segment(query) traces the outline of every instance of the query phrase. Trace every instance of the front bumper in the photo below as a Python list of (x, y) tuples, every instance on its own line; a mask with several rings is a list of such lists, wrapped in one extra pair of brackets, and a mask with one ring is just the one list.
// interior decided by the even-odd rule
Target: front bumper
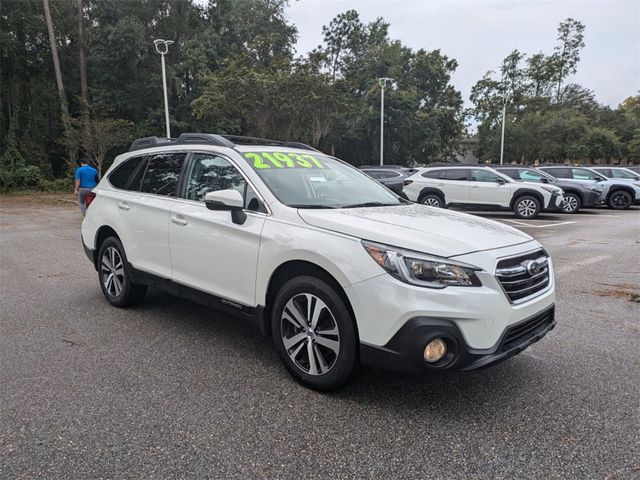
[[(379, 368), (412, 372), (418, 372), (432, 370), (471, 370), (487, 367), (505, 360), (521, 352), (544, 336), (555, 327), (554, 305), (522, 321), (512, 325), (504, 331), (496, 345), (488, 349), (474, 349), (467, 344), (458, 326), (450, 320), (439, 318), (417, 317), (406, 323), (384, 347), (378, 347), (364, 343), (360, 344), (360, 355), (362, 363)], [(423, 351), (428, 342), (436, 338), (441, 338), (445, 340), (448, 352), (441, 361), (431, 364), (423, 360)]]
[(603, 203), (604, 201), (602, 197), (602, 192), (590, 191), (589, 194), (585, 195), (583, 202), (583, 207), (588, 207), (597, 206)]
[(550, 198), (548, 203), (543, 210), (555, 212), (559, 212), (564, 211), (562, 207), (564, 202), (564, 198), (560, 193), (553, 192)]

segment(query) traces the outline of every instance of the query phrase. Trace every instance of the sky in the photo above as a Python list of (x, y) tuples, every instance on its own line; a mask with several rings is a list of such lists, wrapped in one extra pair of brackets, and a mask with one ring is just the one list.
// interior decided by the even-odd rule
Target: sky
[(390, 25), (390, 37), (414, 49), (439, 50), (444, 54), (457, 60), (460, 65), (452, 77), (452, 84), (461, 91), (467, 107), (471, 88), (488, 70), (497, 70), (503, 58), (515, 48), (529, 55), (542, 51), (546, 54), (552, 53), (556, 41), (558, 24), (569, 16), (585, 24), (584, 41), (586, 46), (582, 51), (577, 73), (568, 79), (594, 91), (597, 100), (614, 108), (628, 96), (636, 95), (640, 89), (640, 0), (501, 0), (293, 0), (287, 12), (288, 19), (298, 27), (297, 54), (303, 54), (322, 44), (322, 26), (328, 24), (338, 14), (350, 9), (358, 10), (362, 21), (366, 23), (382, 16)]

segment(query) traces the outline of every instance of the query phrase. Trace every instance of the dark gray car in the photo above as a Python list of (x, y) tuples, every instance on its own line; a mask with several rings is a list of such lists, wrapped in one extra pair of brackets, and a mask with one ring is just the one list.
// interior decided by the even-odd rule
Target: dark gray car
[(411, 169), (398, 166), (361, 166), (360, 169), (368, 175), (396, 193), (404, 197), (403, 189), (404, 181), (411, 173)]
[(577, 213), (582, 207), (592, 207), (600, 205), (602, 202), (601, 196), (603, 189), (597, 185), (586, 185), (558, 179), (549, 174), (533, 168), (510, 166), (496, 166), (495, 169), (515, 180), (533, 182), (548, 183), (559, 187), (563, 189), (565, 201), (563, 205), (563, 209), (564, 213)]

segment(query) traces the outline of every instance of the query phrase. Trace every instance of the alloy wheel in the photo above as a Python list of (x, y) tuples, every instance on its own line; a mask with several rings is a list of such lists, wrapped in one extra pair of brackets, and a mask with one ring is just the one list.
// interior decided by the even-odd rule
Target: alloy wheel
[(621, 191), (619, 192), (614, 193), (611, 199), (611, 204), (614, 208), (618, 208), (621, 209), (627, 207), (629, 203), (629, 198), (627, 193)]
[(523, 217), (529, 217), (535, 215), (537, 211), (537, 206), (534, 200), (529, 199), (525, 199), (518, 203), (517, 209), (519, 214)]
[(101, 262), (101, 275), (104, 288), (107, 293), (113, 297), (118, 297), (123, 290), (125, 281), (124, 270), (124, 266), (121, 255), (115, 247), (108, 247), (103, 254)]
[(565, 197), (564, 201), (562, 206), (565, 213), (573, 213), (578, 207), (578, 201), (576, 197), (570, 195), (570, 196)]
[(331, 370), (337, 361), (340, 350), (340, 336), (338, 326), (333, 314), (327, 305), (317, 296), (307, 293), (294, 295), (286, 304), (281, 317), (281, 337), (286, 353), (295, 366), (307, 374), (316, 376), (325, 374)]
[(425, 198), (423, 202), (424, 205), (435, 207), (440, 207), (440, 202), (438, 198), (436, 197), (430, 196), (426, 198)]

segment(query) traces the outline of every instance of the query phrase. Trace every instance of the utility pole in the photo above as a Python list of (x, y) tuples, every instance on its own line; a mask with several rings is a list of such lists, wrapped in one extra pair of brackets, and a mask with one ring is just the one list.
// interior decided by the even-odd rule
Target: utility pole
[(156, 50), (161, 56), (162, 75), (163, 85), (164, 102), (165, 114), (166, 134), (166, 138), (169, 139), (171, 138), (170, 131), (169, 110), (168, 105), (168, 99), (166, 77), (165, 56), (168, 52), (168, 46), (175, 42), (171, 40), (157, 39), (153, 41), (154, 43)]
[(504, 164), (503, 163), (504, 153), (505, 128), (506, 116), (506, 107), (508, 100), (509, 96), (506, 96), (504, 100), (503, 106), (502, 117), (502, 127), (501, 138), (500, 161), (500, 165)]
[(385, 89), (387, 81), (393, 81), (393, 78), (383, 77), (379, 79), (379, 83), (381, 87), (381, 103), (380, 126), (380, 165), (384, 165), (384, 97)]

